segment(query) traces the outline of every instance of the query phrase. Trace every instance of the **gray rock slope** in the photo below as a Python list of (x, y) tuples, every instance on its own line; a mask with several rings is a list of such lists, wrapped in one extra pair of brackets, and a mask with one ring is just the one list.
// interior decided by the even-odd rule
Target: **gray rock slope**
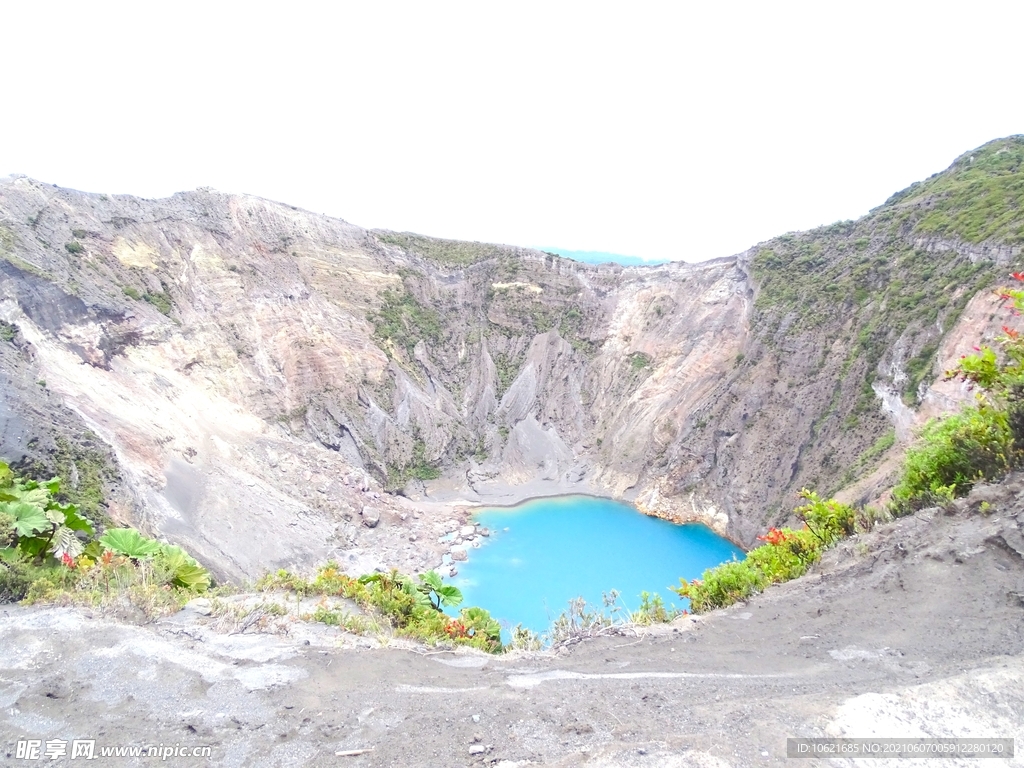
[(0, 419), (4, 424), (0, 453), (8, 460), (86, 477), (84, 456), (107, 469), (88, 475), (108, 488), (107, 515), (183, 542), (225, 576), (253, 576), (271, 567), (339, 556), (363, 564), (376, 551), (391, 565), (417, 567), (404, 530), (361, 526), (359, 512), (370, 501), (401, 522), (406, 501), (383, 492), (397, 490), (420, 502), (474, 501), (581, 490), (632, 500), (642, 510), (676, 520), (702, 520), (746, 546), (768, 525), (785, 519), (803, 485), (869, 500), (884, 487), (890, 462), (922, 417), (952, 405), (966, 393), (934, 379), (947, 363), (999, 324), (988, 290), (1021, 258), (1012, 219), (982, 233), (935, 229), (934, 218), (960, 173), (1016, 179), (1020, 140), (992, 143), (921, 186), (910, 189), (862, 220), (778, 238), (730, 259), (652, 267), (590, 266), (527, 249), (374, 231), (262, 199), (202, 190), (159, 200), (80, 193), (21, 178), (0, 181)]

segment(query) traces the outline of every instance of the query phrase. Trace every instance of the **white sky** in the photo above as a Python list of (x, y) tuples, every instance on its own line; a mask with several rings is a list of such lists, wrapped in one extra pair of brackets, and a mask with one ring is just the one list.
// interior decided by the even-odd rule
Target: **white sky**
[(1024, 132), (1020, 33), (1024, 26), (1024, 2), (623, 2), (277, 2), (1, 2), (0, 7), (0, 175), (16, 173), (83, 190), (158, 197), (201, 186), (261, 195), (360, 224), (455, 238), (693, 260), (729, 255), (776, 234), (859, 216), (908, 184), (947, 167), (956, 156), (993, 138)]

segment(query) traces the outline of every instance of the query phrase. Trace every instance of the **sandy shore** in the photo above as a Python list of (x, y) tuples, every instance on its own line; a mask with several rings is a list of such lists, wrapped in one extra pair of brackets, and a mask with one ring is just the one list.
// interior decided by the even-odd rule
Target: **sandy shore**
[(443, 478), (427, 483), (423, 493), (406, 494), (408, 499), (418, 504), (474, 507), (485, 506), (512, 506), (534, 498), (573, 495), (585, 495), (612, 498), (608, 491), (593, 485), (586, 479), (573, 482), (564, 479), (554, 480), (534, 480), (526, 483), (514, 485), (497, 478), (484, 482), (477, 482), (471, 487), (464, 483), (458, 483)]

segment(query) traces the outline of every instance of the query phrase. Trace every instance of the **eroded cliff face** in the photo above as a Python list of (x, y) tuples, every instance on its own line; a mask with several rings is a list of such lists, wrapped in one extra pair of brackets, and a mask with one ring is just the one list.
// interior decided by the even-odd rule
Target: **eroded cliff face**
[[(899, 197), (863, 220), (770, 241), (732, 259), (651, 267), (589, 266), (528, 249), (442, 241), (374, 230), (251, 197), (199, 191), (157, 201), (79, 193), (20, 178), (0, 182), (0, 313), (8, 341), (0, 343), (5, 428), (0, 452), (13, 461), (44, 460), (56, 437), (110, 446), (120, 477), (109, 514), (182, 542), (229, 577), (254, 576), (269, 568), (336, 558), (356, 569), (376, 564), (415, 570), (431, 564), (408, 537), (409, 500), (477, 500), (582, 490), (628, 499), (646, 511), (678, 520), (702, 519), (748, 546), (767, 524), (784, 520), (803, 485), (869, 497), (884, 487), (889, 430), (908, 440), (915, 420), (966, 395), (961, 389), (930, 386), (945, 359), (994, 328), (985, 290), (1020, 257), (1020, 246), (997, 233), (982, 244), (919, 231), (932, 202), (925, 194)], [(381, 526), (363, 525), (363, 508), (384, 513)], [(927, 291), (907, 280), (908, 274), (927, 274)]]

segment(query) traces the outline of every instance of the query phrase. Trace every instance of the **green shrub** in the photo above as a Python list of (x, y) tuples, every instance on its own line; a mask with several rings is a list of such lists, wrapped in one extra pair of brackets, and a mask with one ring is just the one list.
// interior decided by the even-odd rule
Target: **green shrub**
[(632, 370), (637, 371), (647, 368), (651, 365), (652, 359), (650, 356), (642, 352), (634, 352), (630, 354), (628, 359)]
[(58, 477), (44, 483), (14, 475), (6, 463), (0, 462), (0, 602), (19, 600), (67, 604), (120, 605), (125, 599), (150, 619), (174, 609), (210, 586), (210, 574), (183, 550), (145, 537), (133, 529), (109, 529), (97, 540), (92, 522), (80, 513), (76, 504), (60, 504), (61, 484)]
[(173, 305), (172, 299), (169, 293), (165, 292), (146, 292), (143, 296), (144, 300), (152, 305), (159, 311), (166, 316), (170, 316)]
[(85, 249), (77, 240), (73, 240), (65, 244), (65, 247), (68, 252), (76, 255), (85, 251)]
[(317, 606), (311, 620), (331, 626), (340, 626), (343, 622), (340, 612), (331, 611), (322, 606)]
[(811, 565), (819, 559), (822, 551), (836, 541), (838, 537), (853, 531), (854, 510), (833, 500), (822, 501), (813, 493), (804, 490), (804, 498), (809, 499), (809, 504), (797, 509), (817, 527), (814, 531), (809, 526), (799, 530), (773, 528), (759, 538), (764, 544), (750, 551), (744, 560), (734, 560), (705, 571), (701, 578), (689, 582), (680, 578), (680, 586), (671, 589), (690, 601), (690, 610), (699, 613), (727, 606), (756, 594), (771, 584), (787, 581), (803, 575)]
[[(462, 601), (461, 592), (453, 586), (443, 584), (440, 576), (434, 571), (425, 572), (416, 580), (395, 570), (365, 575), (357, 579), (340, 572), (336, 563), (331, 562), (320, 568), (312, 582), (283, 570), (263, 577), (254, 585), (261, 590), (286, 589), (301, 596), (316, 595), (330, 595), (348, 598), (384, 619), (397, 635), (412, 637), (428, 643), (453, 643), (473, 647), (490, 652), (502, 651), (499, 625), (485, 609), (475, 607), (462, 608), (458, 618), (452, 618), (441, 611), (442, 606), (457, 607)], [(366, 631), (372, 624), (323, 608), (312, 615), (313, 620), (331, 624), (336, 623), (352, 631)]]
[(26, 604), (47, 603), (62, 605), (82, 605), (119, 613), (128, 610), (131, 617), (152, 620), (176, 611), (196, 595), (197, 590), (176, 585), (174, 572), (160, 559), (137, 561), (122, 555), (115, 555), (112, 550), (102, 551), (100, 544), (94, 543), (77, 559), (33, 567), (31, 584), (20, 597)]
[(640, 593), (641, 603), (638, 609), (630, 614), (629, 618), (634, 624), (647, 625), (669, 622), (678, 615), (678, 611), (666, 607), (660, 595), (644, 591)]
[(441, 340), (443, 328), (440, 315), (433, 309), (420, 303), (411, 293), (404, 291), (400, 293), (387, 288), (381, 295), (382, 305), (376, 312), (370, 312), (366, 318), (374, 325), (374, 336), (381, 344), (382, 349), (390, 355), (398, 349), (403, 349), (410, 357), (417, 342), (423, 340), (436, 344)]
[(750, 551), (746, 559), (763, 573), (768, 583), (778, 583), (797, 578), (805, 573), (810, 566), (820, 558), (821, 541), (809, 530), (772, 529), (760, 539), (767, 543)]
[(689, 582), (681, 580), (681, 586), (672, 588), (681, 596), (689, 599), (691, 611), (701, 613), (740, 601), (762, 590), (769, 583), (764, 573), (752, 562), (746, 559), (741, 561), (734, 560), (705, 571), (702, 579)]
[(904, 515), (948, 499), (964, 495), (980, 480), (993, 480), (1005, 474), (1015, 463), (1015, 450), (1006, 410), (983, 401), (960, 412), (941, 419), (933, 419), (926, 424), (916, 444), (907, 451), (900, 480), (892, 493), (891, 510), (894, 515)]
[(129, 286), (124, 286), (122, 289), (123, 294), (137, 301), (142, 299), (142, 294), (138, 290), (133, 287)]
[(15, 475), (6, 463), (0, 461), (0, 512), (4, 519), (4, 546), (17, 549), (20, 553), (37, 559), (38, 564), (51, 557), (57, 560), (77, 557), (83, 552), (84, 544), (77, 534), (88, 536), (93, 534), (93, 524), (72, 504), (63, 505), (56, 499), (60, 492), (60, 480), (56, 477), (43, 484), (37, 481)]
[(855, 532), (856, 511), (850, 506), (831, 499), (827, 501), (820, 499), (816, 493), (807, 489), (802, 489), (799, 495), (809, 503), (794, 509), (794, 513), (805, 522), (810, 533), (821, 542), (821, 546), (828, 547), (840, 539)]
[(0, 548), (0, 604), (20, 601), (25, 598), (32, 584), (47, 573), (45, 568), (33, 565), (30, 558), (10, 550)]

